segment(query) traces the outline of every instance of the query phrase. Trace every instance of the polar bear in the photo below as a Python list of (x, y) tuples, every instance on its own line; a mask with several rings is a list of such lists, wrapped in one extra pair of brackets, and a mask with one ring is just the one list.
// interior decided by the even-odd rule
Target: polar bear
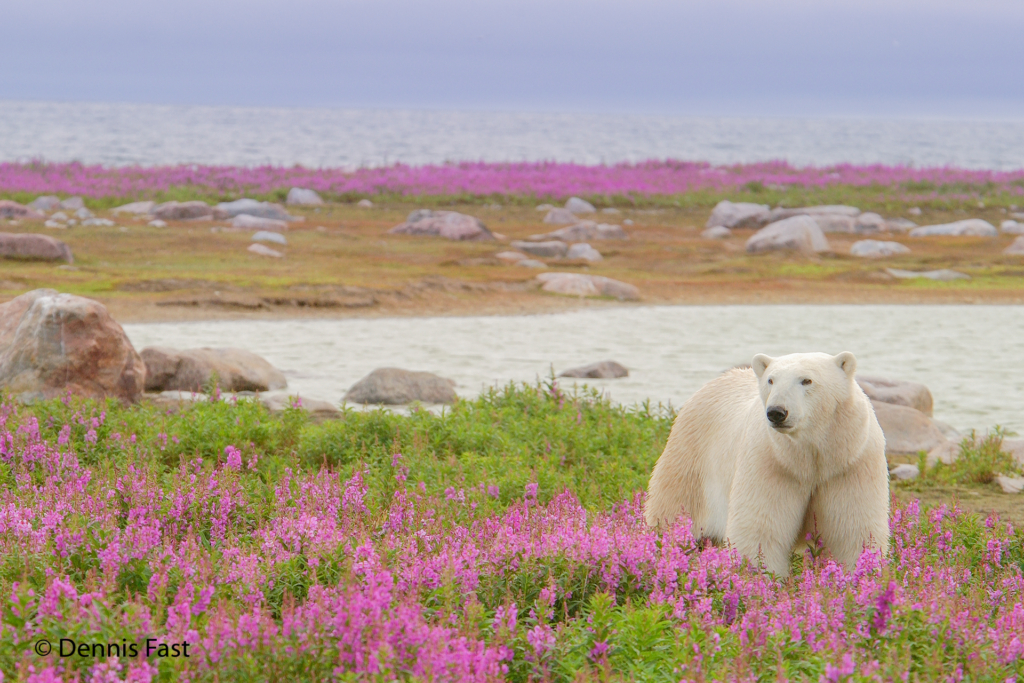
[(788, 575), (791, 551), (810, 532), (816, 532), (835, 558), (848, 567), (854, 566), (864, 548), (888, 550), (889, 489), (884, 437), (868, 398), (854, 380), (857, 359), (846, 351), (835, 356), (823, 353), (801, 353), (774, 358), (761, 354), (754, 356), (751, 369), (734, 369), (707, 383), (683, 405), (674, 423), (668, 442), (651, 475), (644, 516), (650, 526), (673, 522), (683, 511), (691, 516), (695, 535), (728, 542), (744, 555), (779, 576)]

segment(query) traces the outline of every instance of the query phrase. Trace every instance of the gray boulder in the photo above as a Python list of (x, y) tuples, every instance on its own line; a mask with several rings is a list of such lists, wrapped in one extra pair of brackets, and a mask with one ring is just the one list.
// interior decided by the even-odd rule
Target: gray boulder
[(1000, 487), (1004, 494), (1018, 494), (1024, 491), (1024, 477), (1011, 477), (1003, 475), (997, 475), (994, 480)]
[(533, 235), (528, 239), (535, 241), (558, 240), (566, 242), (578, 242), (594, 240), (628, 240), (628, 235), (620, 225), (597, 223), (593, 221), (579, 221), (572, 225), (543, 234)]
[(860, 209), (851, 206), (841, 205), (822, 205), (818, 206), (791, 208), (783, 208), (781, 207), (771, 210), (768, 220), (773, 222), (796, 216), (840, 215), (855, 217), (861, 213)]
[(513, 264), (523, 260), (528, 259), (527, 255), (521, 252), (513, 251), (509, 251), (505, 250), (495, 255), (495, 258), (504, 263), (509, 264)]
[(388, 234), (398, 234), (422, 236), (434, 236), (457, 241), (495, 241), (495, 237), (478, 218), (464, 214), (451, 211), (418, 210), (411, 213), (405, 222), (391, 229)]
[(79, 196), (72, 196), (60, 202), (60, 208), (66, 210), (77, 210), (85, 207), (83, 198)]
[(856, 256), (867, 258), (881, 258), (900, 254), (909, 253), (910, 249), (904, 245), (897, 242), (890, 241), (860, 240), (851, 245), (850, 254)]
[(627, 368), (614, 361), (608, 360), (566, 370), (559, 375), (560, 377), (577, 378), (609, 379), (627, 377), (629, 373)]
[(138, 201), (116, 207), (111, 211), (116, 214), (125, 213), (139, 215), (145, 215), (152, 212), (156, 205), (155, 201)]
[(858, 215), (854, 220), (854, 232), (862, 234), (866, 234), (884, 231), (886, 220), (880, 215), (873, 212), (865, 212)]
[(72, 264), (74, 260), (70, 247), (63, 242), (47, 235), (28, 233), (24, 234), (14, 233), (0, 233), (0, 258), (31, 260), (57, 261), (62, 260)]
[(705, 225), (706, 228), (723, 227), (731, 229), (738, 228), (757, 227), (769, 221), (770, 209), (768, 205), (741, 202), (736, 203), (726, 200), (718, 202)]
[(928, 454), (928, 463), (932, 464), (937, 461), (951, 462), (956, 453), (955, 446), (932, 421), (927, 415), (913, 408), (879, 401), (871, 401), (877, 419), (884, 433), (886, 445), (886, 453), (892, 455), (915, 455), (922, 450)]
[(561, 208), (555, 208), (548, 211), (548, 212), (543, 220), (544, 223), (555, 224), (575, 224), (578, 220), (577, 216), (567, 209)]
[(732, 231), (728, 228), (724, 226), (715, 226), (701, 231), (701, 237), (708, 239), (727, 239), (732, 235)]
[(1006, 220), (1001, 223), (1000, 228), (1001, 231), (1006, 234), (1015, 234), (1024, 235), (1024, 222), (1019, 222), (1015, 220)]
[(1004, 249), (1002, 253), (1008, 255), (1024, 255), (1024, 234), (1016, 238), (1009, 246)]
[(905, 233), (917, 227), (917, 224), (908, 219), (902, 218), (891, 218), (884, 221), (882, 225), (881, 230), (885, 232), (896, 232)]
[(249, 198), (244, 198), (230, 202), (222, 202), (215, 207), (223, 213), (225, 218), (231, 218), (243, 214), (258, 217), (284, 221), (292, 221), (301, 220), (301, 218), (289, 214), (281, 205), (269, 202), (262, 202)]
[(60, 207), (61, 200), (56, 196), (40, 196), (28, 204), (29, 207), (42, 212), (54, 211)]
[(545, 258), (561, 258), (565, 256), (568, 250), (568, 245), (564, 242), (555, 240), (555, 241), (538, 242), (518, 241), (513, 241), (510, 245), (512, 248), (530, 255)]
[(786, 250), (813, 253), (830, 251), (830, 246), (822, 231), (813, 219), (807, 216), (796, 216), (769, 224), (750, 237), (746, 244), (746, 252), (751, 253), (761, 253), (777, 250)]
[(153, 207), (151, 214), (154, 218), (165, 220), (210, 220), (223, 217), (223, 213), (215, 212), (214, 208), (201, 201), (191, 201), (185, 202), (169, 201)]
[(199, 393), (210, 389), (214, 379), (222, 391), (266, 391), (286, 388), (287, 382), (283, 374), (260, 356), (239, 348), (211, 348), (177, 349), (165, 347), (147, 347), (140, 353), (146, 368), (145, 391), (164, 391), (171, 390), (195, 392)]
[(286, 200), (286, 204), (293, 205), (323, 205), (324, 203), (318, 193), (313, 190), (304, 188), (293, 187), (289, 191)]
[(352, 386), (345, 395), (343, 400), (350, 403), (396, 405), (418, 402), (429, 404), (453, 404), (457, 399), (453, 381), (428, 372), (418, 372), (395, 368), (378, 368)]
[(951, 223), (917, 227), (910, 231), (909, 235), (913, 237), (938, 236), (998, 236), (998, 230), (987, 221), (980, 219), (967, 219)]
[(537, 275), (537, 280), (542, 284), (541, 289), (548, 292), (565, 295), (585, 297), (607, 296), (621, 300), (639, 300), (639, 291), (635, 286), (603, 276), (590, 275), (575, 273), (554, 272)]
[(0, 200), (0, 218), (11, 219), (42, 220), (46, 218), (44, 214), (29, 207), (10, 200)]
[(592, 213), (597, 212), (594, 206), (588, 202), (575, 196), (568, 199), (565, 204), (565, 209), (575, 214)]
[(599, 251), (586, 243), (577, 243), (571, 245), (566, 253), (566, 258), (571, 259), (580, 259), (593, 262), (604, 260)]
[(900, 269), (886, 268), (886, 272), (893, 277), (900, 279), (910, 279), (921, 278), (939, 281), (970, 280), (970, 276), (961, 272), (949, 269), (942, 269), (930, 271), (911, 271)]
[(247, 249), (248, 252), (258, 255), (275, 258), (283, 258), (284, 254), (283, 253), (259, 243), (251, 243)]
[(902, 380), (893, 380), (879, 377), (858, 375), (855, 380), (871, 401), (876, 401), (913, 408), (930, 417), (933, 410), (933, 398), (928, 388), (923, 384)]

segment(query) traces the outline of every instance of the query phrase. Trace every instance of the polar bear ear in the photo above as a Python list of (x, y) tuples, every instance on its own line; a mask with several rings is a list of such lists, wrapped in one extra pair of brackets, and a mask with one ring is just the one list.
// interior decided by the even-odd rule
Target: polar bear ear
[(834, 356), (833, 359), (838, 367), (844, 371), (848, 377), (852, 379), (856, 371), (856, 360), (854, 355), (850, 352), (846, 351)]
[(757, 377), (760, 378), (763, 374), (766, 368), (772, 363), (774, 359), (764, 354), (756, 354), (752, 360), (752, 367)]

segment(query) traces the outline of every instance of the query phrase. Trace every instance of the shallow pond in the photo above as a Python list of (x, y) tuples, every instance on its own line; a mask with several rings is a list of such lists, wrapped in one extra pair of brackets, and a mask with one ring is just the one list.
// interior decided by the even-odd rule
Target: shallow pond
[(630, 404), (647, 400), (679, 406), (705, 382), (732, 365), (749, 362), (754, 353), (774, 355), (806, 351), (852, 351), (857, 355), (859, 372), (922, 382), (930, 388), (935, 398), (935, 417), (961, 429), (986, 429), (996, 424), (1024, 433), (1024, 306), (824, 305), (753, 305), (749, 306), (695, 306), (627, 307), (543, 315), (321, 320), (197, 322), (124, 325), (137, 349), (156, 344), (174, 347), (237, 346), (264, 356), (288, 376), (289, 390), (307, 397), (338, 402), (350, 386), (375, 368), (385, 366), (431, 371), (457, 381), (459, 395), (472, 396), (486, 387), (511, 381), (533, 381), (574, 366), (612, 358), (630, 369), (628, 379), (586, 381), (606, 391), (615, 402)]

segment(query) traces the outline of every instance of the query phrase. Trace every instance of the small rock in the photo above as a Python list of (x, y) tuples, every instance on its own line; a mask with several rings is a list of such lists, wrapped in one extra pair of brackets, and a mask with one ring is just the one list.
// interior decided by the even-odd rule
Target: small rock
[(538, 260), (527, 258), (525, 258), (515, 262), (514, 265), (522, 267), (537, 268), (547, 268), (547, 265), (543, 262)]
[(61, 200), (56, 196), (40, 196), (28, 204), (28, 206), (38, 211), (46, 212), (55, 210), (60, 206)]
[(357, 207), (364, 208), (373, 208), (374, 205), (372, 201), (365, 198), (356, 203)]
[(809, 216), (819, 227), (825, 233), (851, 233), (856, 232), (856, 220), (854, 217), (840, 214), (821, 214)]
[(42, 220), (46, 218), (45, 215), (38, 211), (10, 200), (0, 200), (0, 218), (13, 219)]
[(559, 377), (580, 378), (609, 379), (627, 377), (629, 373), (627, 368), (614, 361), (609, 360), (578, 367), (572, 368), (560, 373)]
[(60, 211), (53, 213), (50, 217), (51, 220), (63, 221), (67, 221), (69, 217), (64, 213)]
[(799, 215), (772, 223), (761, 229), (747, 240), (746, 249), (747, 253), (762, 253), (775, 250), (791, 250), (812, 253), (830, 251), (830, 245), (815, 221), (809, 216)]
[(542, 290), (553, 293), (574, 296), (607, 296), (622, 300), (634, 300), (639, 299), (639, 291), (635, 286), (605, 277), (585, 274), (556, 272), (537, 275), (537, 280), (542, 283)]
[(0, 233), (0, 258), (53, 261), (62, 260), (73, 264), (73, 255), (68, 245), (61, 241), (47, 235), (29, 233), (25, 234), (13, 233)]
[(1021, 493), (1024, 489), (1024, 477), (1009, 477), (1002, 475), (995, 476), (995, 481), (1000, 487), (1004, 493), (1011, 494)]
[(998, 236), (998, 230), (987, 221), (980, 219), (966, 219), (951, 223), (917, 227), (910, 231), (909, 235), (913, 237), (938, 236)]
[(276, 392), (260, 394), (259, 399), (262, 405), (272, 414), (282, 413), (291, 408), (295, 407), (311, 414), (314, 420), (339, 418), (342, 414), (338, 407), (326, 401), (306, 398)]
[(535, 207), (535, 210), (540, 211), (549, 211), (555, 208), (553, 205), (545, 203)]
[(515, 263), (529, 258), (524, 253), (513, 251), (503, 251), (495, 255), (495, 258), (506, 263)]
[(391, 229), (388, 234), (401, 234), (423, 236), (434, 236), (459, 241), (492, 241), (497, 240), (494, 236), (479, 219), (469, 215), (451, 211), (436, 211), (421, 209), (411, 213), (405, 222)]
[(720, 225), (705, 229), (701, 233), (701, 237), (708, 239), (712, 239), (716, 240), (721, 239), (727, 239), (732, 235), (732, 231), (728, 228)]
[(634, 225), (634, 221), (630, 219), (626, 219), (623, 221), (623, 225), (626, 225), (630, 226)]
[(1012, 234), (1024, 234), (1024, 223), (1013, 220), (1005, 220), (1000, 224), (1000, 229), (1003, 233)]
[(721, 227), (730, 228), (740, 228), (757, 227), (767, 222), (770, 214), (770, 209), (768, 205), (764, 205), (744, 202), (736, 203), (726, 200), (717, 203), (704, 227), (709, 228)]
[(912, 480), (917, 479), (920, 475), (920, 470), (917, 465), (909, 464), (900, 464), (889, 471), (890, 479), (897, 480)]
[(1013, 255), (1024, 255), (1024, 234), (1016, 238), (1010, 245), (1003, 250), (1002, 254)]
[(621, 214), (621, 211), (619, 209), (612, 207), (608, 207), (601, 209), (601, 213), (608, 214)]
[(215, 207), (223, 212), (226, 217), (235, 217), (242, 214), (246, 214), (257, 217), (283, 221), (293, 221), (300, 220), (300, 217), (291, 216), (281, 205), (268, 202), (262, 202), (249, 198), (244, 198), (230, 202), (222, 202)]
[(313, 190), (304, 188), (292, 187), (287, 194), (286, 204), (295, 205), (323, 205), (324, 203), (318, 193)]
[(970, 276), (961, 272), (949, 269), (944, 269), (929, 271), (911, 271), (899, 269), (885, 268), (886, 272), (892, 276), (899, 279), (905, 279), (924, 278), (938, 281), (971, 280)]
[(192, 201), (184, 202), (170, 201), (155, 206), (151, 213), (155, 218), (163, 220), (209, 220), (215, 217), (214, 208), (201, 201)]
[(851, 245), (850, 254), (856, 256), (868, 258), (878, 258), (891, 256), (899, 254), (909, 253), (910, 249), (904, 245), (897, 242), (890, 241), (860, 240)]
[(457, 399), (453, 381), (428, 372), (417, 372), (394, 368), (377, 368), (350, 388), (343, 399), (346, 402), (365, 404), (401, 405), (416, 402), (431, 404), (453, 404)]
[(255, 242), (269, 242), (285, 245), (288, 243), (285, 236), (278, 232), (262, 231), (254, 233), (251, 239)]
[(69, 226), (65, 223), (51, 219), (44, 222), (44, 227), (48, 228), (65, 229)]
[(231, 221), (232, 227), (245, 230), (276, 231), (286, 231), (289, 227), (286, 221), (244, 214), (238, 214)]
[(266, 391), (286, 388), (287, 382), (283, 374), (262, 357), (243, 349), (229, 347), (182, 349), (155, 346), (143, 349), (140, 355), (146, 366), (145, 391), (178, 391), (201, 392), (208, 390), (215, 379), (220, 389), (224, 391)]
[(565, 242), (555, 240), (555, 241), (538, 242), (514, 241), (509, 244), (512, 248), (530, 255), (545, 258), (561, 258), (566, 255), (568, 248)]
[(77, 210), (85, 207), (84, 200), (79, 196), (73, 196), (60, 202), (60, 208), (67, 210)]
[(918, 207), (912, 207), (907, 210), (908, 215), (918, 216), (922, 215), (922, 210)]
[(561, 208), (552, 208), (547, 214), (543, 220), (544, 223), (553, 224), (572, 224), (577, 223), (578, 219), (576, 215), (567, 209)]
[(247, 251), (258, 255), (277, 258), (282, 258), (284, 254), (271, 248), (259, 243), (253, 243), (248, 247)]
[(855, 218), (854, 225), (854, 231), (861, 234), (878, 232), (883, 230), (886, 222), (882, 216), (873, 212), (865, 212), (860, 214)]
[(75, 210), (75, 216), (80, 220), (84, 220), (89, 219), (94, 217), (94, 214), (88, 209), (84, 207)]
[(159, 219), (155, 219), (148, 222), (148, 225), (154, 227), (166, 227), (168, 224), (164, 221)]
[(856, 382), (871, 401), (876, 401), (913, 408), (930, 417), (933, 411), (933, 397), (928, 388), (923, 384), (902, 380), (894, 380), (878, 377), (857, 375)]
[(38, 289), (22, 295), (0, 306), (0, 386), (22, 400), (59, 398), (68, 393), (98, 399), (110, 397), (133, 403), (142, 392), (145, 379), (145, 365), (121, 327), (98, 302), (48, 289)]
[(139, 215), (145, 215), (152, 212), (156, 205), (155, 201), (140, 201), (127, 204), (117, 207), (112, 210), (113, 214), (124, 213)]
[(110, 227), (116, 225), (114, 221), (102, 218), (89, 218), (82, 221), (81, 225), (85, 227)]
[(566, 253), (566, 258), (571, 259), (581, 259), (589, 261), (601, 261), (603, 258), (600, 252), (587, 243), (577, 243), (571, 245)]
[(567, 200), (564, 206), (565, 209), (575, 214), (590, 213), (597, 212), (594, 206), (588, 202), (577, 197), (573, 196)]
[(768, 220), (773, 222), (796, 216), (837, 215), (843, 215), (851, 217), (857, 217), (861, 212), (859, 208), (843, 205), (822, 205), (816, 206), (793, 208), (776, 208), (771, 211)]
[(628, 235), (619, 225), (598, 223), (591, 221), (580, 221), (573, 225), (544, 234), (532, 235), (529, 240), (536, 241), (559, 240), (566, 242), (576, 242), (594, 240), (623, 240), (628, 239)]

